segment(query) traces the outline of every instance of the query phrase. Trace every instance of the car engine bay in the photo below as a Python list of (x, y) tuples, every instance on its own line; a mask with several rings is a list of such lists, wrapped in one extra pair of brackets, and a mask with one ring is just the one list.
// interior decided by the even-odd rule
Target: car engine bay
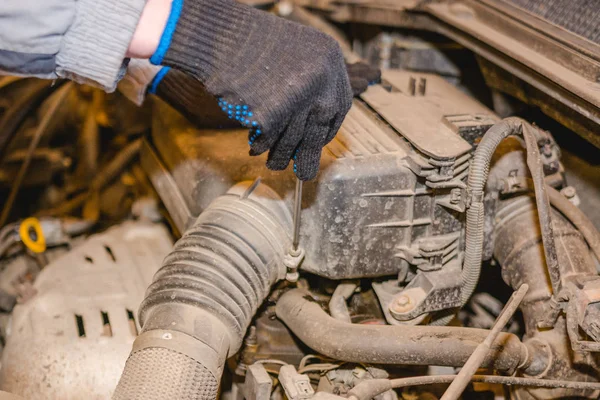
[(600, 397), (600, 83), (600, 39), (583, 28), (523, 1), (357, 1), (298, 0), (290, 2), (252, 4), (334, 35), (350, 61), (363, 60), (382, 69), (382, 79), (356, 98), (337, 136), (324, 148), (318, 178), (301, 184), (291, 171), (267, 171), (266, 156), (248, 156), (248, 129), (228, 124), (215, 99), (202, 97), (206, 119), (191, 120), (157, 97), (149, 96), (140, 108), (117, 92), (108, 94), (89, 86), (16, 77), (0, 77), (0, 335), (0, 390), (27, 399), (195, 399), (260, 400), (559, 399)]

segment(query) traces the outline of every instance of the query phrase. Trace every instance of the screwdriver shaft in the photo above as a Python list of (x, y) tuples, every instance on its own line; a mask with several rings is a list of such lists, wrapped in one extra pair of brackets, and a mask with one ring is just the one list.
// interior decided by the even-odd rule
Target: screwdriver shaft
[(296, 179), (296, 184), (294, 196), (293, 222), (293, 234), (292, 247), (293, 251), (297, 251), (299, 245), (300, 227), (301, 213), (302, 199), (303, 181), (299, 179)]

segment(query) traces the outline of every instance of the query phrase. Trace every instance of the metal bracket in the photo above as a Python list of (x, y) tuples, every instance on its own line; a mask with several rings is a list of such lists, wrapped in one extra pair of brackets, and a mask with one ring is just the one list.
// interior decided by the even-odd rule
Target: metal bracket
[(571, 344), (571, 346), (574, 351), (591, 352), (600, 352), (600, 343), (587, 340), (582, 340), (579, 335), (579, 331), (578, 316), (576, 300), (572, 300), (568, 302), (566, 317), (567, 315), (567, 331)]
[(452, 308), (459, 307), (461, 303), (461, 291), (460, 264), (457, 260), (440, 270), (432, 271), (420, 271), (404, 289), (397, 288), (397, 292), (394, 291), (394, 281), (379, 283), (373, 283), (373, 287), (379, 299), (387, 321), (391, 324), (419, 324), (429, 313)]
[(444, 265), (451, 261), (458, 251), (459, 232), (449, 234), (436, 236), (419, 239), (409, 247), (401, 247), (399, 252), (396, 256), (407, 261), (410, 264), (416, 266), (419, 270), (426, 271), (433, 271), (441, 269)]

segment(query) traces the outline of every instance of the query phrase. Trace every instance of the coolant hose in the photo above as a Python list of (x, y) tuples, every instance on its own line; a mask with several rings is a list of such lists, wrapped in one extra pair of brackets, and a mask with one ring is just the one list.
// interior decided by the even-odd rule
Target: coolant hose
[(244, 184), (236, 185), (226, 194), (214, 200), (176, 244), (155, 276), (140, 307), (139, 318), (142, 330), (136, 341), (112, 399), (179, 400), (216, 400), (225, 359), (238, 351), (250, 321), (276, 281), (286, 276), (283, 257), (290, 246), (291, 216), (284, 204), (270, 188), (256, 182), (252, 185)]
[[(474, 328), (402, 325), (381, 325), (353, 324), (333, 318), (311, 299), (309, 294), (299, 289), (293, 289), (280, 296), (276, 306), (276, 316), (305, 344), (319, 353), (337, 360), (360, 363), (407, 365), (415, 365), (462, 366), (480, 343), (485, 339), (490, 331)], [(508, 333), (500, 333), (482, 365), (507, 372), (512, 372), (519, 368), (530, 374), (535, 374), (547, 367), (548, 361), (545, 355), (523, 344), (515, 335)]]
[(527, 164), (532, 176), (535, 188), (536, 201), (539, 212), (540, 224), (548, 269), (555, 294), (560, 290), (560, 277), (552, 228), (549, 202), (545, 191), (543, 167), (541, 161), (536, 139), (532, 131), (534, 129), (524, 121), (518, 118), (507, 118), (492, 126), (486, 133), (477, 147), (469, 169), (468, 188), (470, 203), (466, 218), (466, 233), (465, 256), (462, 272), (462, 290), (461, 294), (462, 304), (466, 304), (474, 291), (480, 276), (484, 236), (484, 193), (493, 154), (500, 143), (510, 135), (520, 135), (524, 137), (527, 149)]

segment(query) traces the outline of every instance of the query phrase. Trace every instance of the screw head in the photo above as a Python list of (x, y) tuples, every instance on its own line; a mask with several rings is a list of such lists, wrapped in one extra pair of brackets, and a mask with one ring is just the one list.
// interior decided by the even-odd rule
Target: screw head
[(570, 199), (574, 197), (576, 195), (576, 191), (574, 187), (570, 186), (564, 187), (561, 191), (564, 196)]
[(395, 298), (390, 305), (390, 311), (393, 313), (404, 313), (410, 311), (414, 306), (413, 302), (410, 296), (403, 294)]
[(401, 295), (396, 299), (396, 303), (401, 306), (404, 306), (410, 303), (411, 301), (410, 297), (409, 297), (405, 295)]

